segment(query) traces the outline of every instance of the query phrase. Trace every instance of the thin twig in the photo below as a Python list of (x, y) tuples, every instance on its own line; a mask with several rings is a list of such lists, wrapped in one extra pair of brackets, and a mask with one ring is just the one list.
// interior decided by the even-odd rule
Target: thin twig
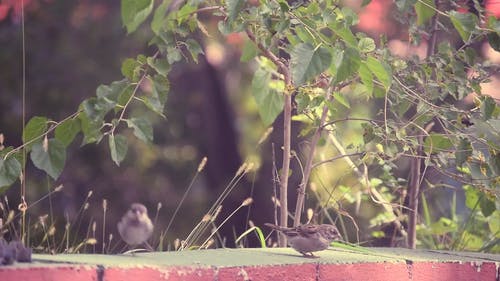
[[(144, 72), (144, 73), (137, 83), (131, 95), (123, 107), (123, 108), (117, 121), (116, 124), (118, 124), (124, 119), (124, 115), (126, 111), (126, 110), (131, 102), (133, 100), (143, 81), (148, 75), (147, 71)], [(117, 125), (115, 126), (113, 126), (110, 132), (110, 135), (114, 136), (114, 132), (117, 127)], [(158, 56), (160, 52), (158, 50), (152, 57), (153, 60)]]
[[(359, 181), (365, 189), (369, 190), (371, 198), (374, 202), (379, 204), (383, 207), (386, 212), (390, 213), (394, 213), (391, 203), (387, 202), (387, 201), (371, 184), (368, 175), (367, 170), (365, 165), (365, 171), (364, 173), (359, 170), (350, 157), (343, 157), (344, 160), (352, 170), (356, 173)], [(342, 155), (346, 155), (345, 150), (336, 137), (331, 134), (330, 133), (329, 137), (331, 141), (337, 149)], [(407, 235), (401, 223), (397, 217), (395, 217), (394, 222), (399, 232), (405, 237)]]
[(55, 125), (48, 128), (45, 132), (40, 135), (21, 145), (15, 148), (4, 155), (4, 160), (6, 160), (11, 154), (15, 153), (20, 150), (31, 144), (41, 138), (50, 133), (54, 130), (61, 124), (66, 121), (75, 117), (80, 113), (82, 112), (82, 110), (78, 110), (78, 111), (70, 115), (59, 122)]
[(350, 157), (362, 155), (367, 153), (365, 152), (356, 152), (358, 153), (354, 153), (338, 155), (334, 157), (318, 162), (313, 164), (312, 167), (313, 169), (323, 164), (329, 163), (344, 157)]

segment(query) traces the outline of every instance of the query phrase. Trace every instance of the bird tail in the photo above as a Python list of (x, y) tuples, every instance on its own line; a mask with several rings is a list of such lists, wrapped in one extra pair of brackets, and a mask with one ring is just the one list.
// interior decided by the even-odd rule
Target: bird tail
[(282, 227), (272, 224), (268, 223), (264, 223), (264, 225), (272, 229), (279, 231), (283, 231), (284, 229)]

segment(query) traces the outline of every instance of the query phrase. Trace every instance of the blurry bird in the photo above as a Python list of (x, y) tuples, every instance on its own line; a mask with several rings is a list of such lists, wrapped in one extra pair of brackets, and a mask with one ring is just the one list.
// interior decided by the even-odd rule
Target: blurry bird
[(147, 212), (147, 208), (143, 205), (139, 203), (133, 203), (130, 207), (126, 214), (122, 217), (121, 221), (117, 225), (119, 233), (121, 237), (130, 247), (134, 247), (146, 243), (147, 246), (152, 249), (150, 245), (146, 242), (151, 236), (153, 232), (153, 225), (149, 217)]
[(32, 249), (28, 247), (24, 246), (24, 244), (20, 241), (10, 241), (9, 245), (14, 253), (16, 262), (31, 262), (32, 260)]
[(14, 263), (15, 259), (15, 255), (14, 248), (9, 245), (3, 238), (0, 238), (0, 265), (10, 265)]
[(267, 223), (265, 225), (286, 235), (288, 243), (295, 250), (307, 257), (317, 257), (311, 252), (319, 251), (327, 249), (331, 242), (335, 240), (343, 240), (336, 226), (328, 224), (323, 224), (319, 225), (313, 224), (305, 224), (290, 228), (286, 228)]

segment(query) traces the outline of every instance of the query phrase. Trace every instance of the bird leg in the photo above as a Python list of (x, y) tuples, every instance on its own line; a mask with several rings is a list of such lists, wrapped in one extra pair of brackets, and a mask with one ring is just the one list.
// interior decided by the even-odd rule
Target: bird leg
[(319, 256), (315, 256), (312, 252), (307, 253), (305, 252), (300, 252), (302, 253), (304, 257), (311, 258), (319, 258)]

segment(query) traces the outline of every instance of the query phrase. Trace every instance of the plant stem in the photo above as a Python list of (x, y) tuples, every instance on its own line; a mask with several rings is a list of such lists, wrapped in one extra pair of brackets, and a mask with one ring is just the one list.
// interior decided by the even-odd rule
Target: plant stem
[(40, 135), (36, 137), (35, 137), (29, 141), (24, 143), (21, 145), (13, 149), (4, 155), (3, 159), (5, 160), (11, 155), (19, 151), (29, 145), (37, 141), (41, 138), (50, 133), (54, 130), (61, 124), (65, 121), (74, 118), (80, 113), (83, 111), (79, 110), (60, 121), (55, 125), (48, 128), (45, 132)]
[[(309, 148), (309, 152), (307, 157), (303, 175), (301, 182), (299, 186), (294, 217), (294, 226), (300, 225), (301, 221), (301, 216), (304, 205), (305, 192), (310, 176), (313, 166), (313, 162), (316, 146), (321, 136), (328, 113), (328, 106), (326, 103), (323, 107), (319, 126), (316, 129), (312, 138), (310, 142)], [(327, 89), (327, 93), (326, 102), (330, 102), (332, 97), (331, 94), (331, 87)]]
[[(408, 206), (410, 210), (408, 225), (408, 248), (412, 249), (416, 249), (416, 228), (418, 212), (418, 198), (420, 187), (420, 172), (422, 163), (420, 157), (414, 157), (411, 161), (409, 189), (409, 199)], [(422, 151), (422, 145), (421, 138), (419, 138), (417, 151), (416, 152), (417, 155), (421, 155)]]
[[(408, 206), (410, 210), (408, 221), (408, 232), (407, 243), (408, 248), (412, 249), (416, 249), (416, 228), (418, 216), (418, 209), (420, 189), (421, 177), (423, 178), (421, 171), (423, 157), (425, 157), (423, 150), (423, 146), (424, 140), (422, 135), (418, 137), (418, 145), (415, 156), (410, 163), (410, 181), (408, 187), (409, 191), (408, 200), (409, 198)], [(437, 40), (437, 30), (439, 13), (436, 13), (432, 19), (432, 25), (431, 36), (427, 51), (427, 58), (431, 57), (435, 52)], [(432, 128), (434, 124), (433, 121), (426, 126), (424, 133), (428, 133)], [(434, 1), (437, 7), (438, 1)]]
[[(290, 150), (291, 128), (291, 94), (285, 94), (284, 121), (284, 139), (282, 172), (280, 182), (280, 201), (281, 205), (280, 212), (280, 225), (283, 227), (287, 227), (288, 211), (288, 207), (287, 200), (288, 196), (287, 194), (289, 173), (290, 161)], [(286, 237), (284, 234), (280, 234), (278, 243), (280, 247), (285, 247), (286, 243)]]
[[(421, 169), (424, 158), (426, 157), (423, 150), (424, 135), (418, 135), (418, 146), (416, 151), (416, 155), (412, 158), (410, 166), (410, 181), (408, 187), (409, 191), (408, 200), (409, 198), (408, 207), (410, 210), (408, 222), (408, 239), (407, 237), (408, 248), (412, 249), (416, 249), (416, 227), (418, 216), (418, 206), (420, 191), (420, 186), (423, 180), (425, 172), (422, 175)], [(428, 135), (435, 123), (431, 121), (424, 129), (424, 133)]]
[[(282, 60), (258, 41), (254, 33), (250, 30), (246, 28), (246, 33), (249, 39), (257, 46), (260, 51), (278, 67), (278, 71), (283, 75), (285, 84), (285, 93), (284, 110), (283, 114), (284, 118), (283, 131), (283, 158), (280, 182), (280, 226), (287, 227), (288, 215), (288, 206), (287, 202), (288, 196), (288, 178), (290, 165), (291, 127), (292, 105), (292, 93), (294, 88), (292, 84), (291, 75), (289, 69)], [(286, 236), (283, 234), (279, 234), (278, 244), (281, 248), (286, 246)]]

